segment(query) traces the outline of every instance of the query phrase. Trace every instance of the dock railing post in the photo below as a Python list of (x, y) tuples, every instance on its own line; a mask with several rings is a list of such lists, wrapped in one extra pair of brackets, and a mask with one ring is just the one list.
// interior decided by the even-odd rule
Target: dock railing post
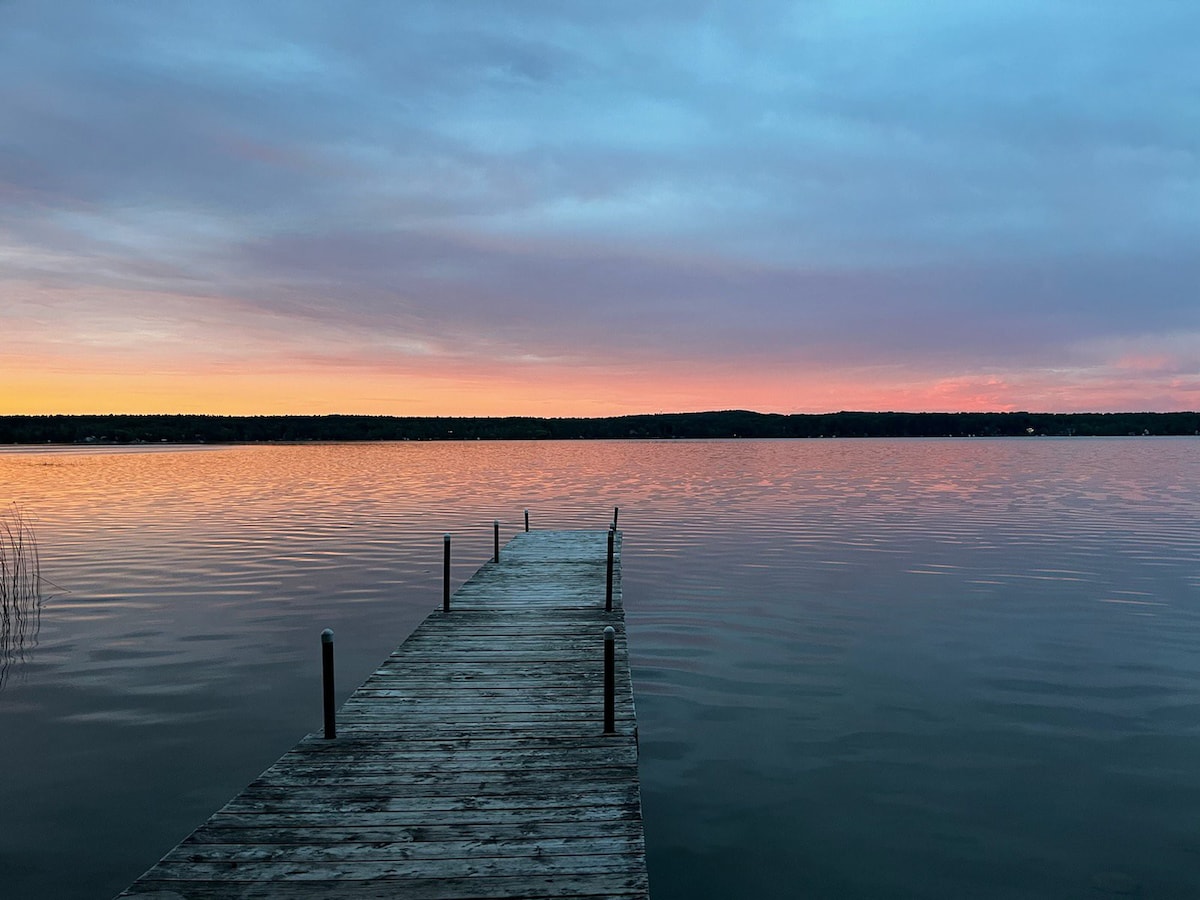
[(606, 590), (606, 612), (612, 612), (613, 582), (614, 552), (615, 526), (609, 528), (607, 542), (607, 567)]
[(321, 632), (324, 727), (324, 737), (329, 740), (336, 737), (333, 640), (335, 635), (331, 629), (327, 628)]
[(615, 629), (611, 626), (606, 626), (604, 630), (604, 734), (615, 734)]
[(615, 529), (617, 525), (619, 511), (619, 507), (615, 506), (613, 516), (612, 527)]
[(450, 571), (451, 549), (451, 533), (444, 533), (443, 585), (443, 612), (449, 612), (450, 606)]
[(524, 528), (525, 532), (530, 532), (529, 515), (529, 510), (526, 508), (524, 511)]
[(500, 553), (499, 530), (500, 523), (498, 519), (495, 519), (493, 523), (494, 529), (494, 554), (493, 561), (499, 564), (500, 558)]

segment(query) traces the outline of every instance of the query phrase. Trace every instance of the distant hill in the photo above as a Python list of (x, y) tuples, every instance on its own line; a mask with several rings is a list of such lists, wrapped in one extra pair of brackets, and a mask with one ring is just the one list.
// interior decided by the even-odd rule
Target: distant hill
[(399, 417), (343, 415), (305, 416), (102, 415), (0, 416), (0, 444), (243, 443), (305, 441), (624, 439), (906, 437), (1200, 435), (1200, 412), (1059, 414), (1022, 412), (962, 413), (846, 412), (814, 415), (784, 415), (732, 410), (590, 418), (476, 417)]

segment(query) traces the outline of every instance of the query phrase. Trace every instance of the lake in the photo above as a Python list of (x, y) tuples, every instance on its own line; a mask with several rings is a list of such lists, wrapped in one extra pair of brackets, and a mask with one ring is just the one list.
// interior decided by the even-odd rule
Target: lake
[(344, 699), (441, 599), (442, 532), (453, 532), (456, 586), (490, 556), (492, 519), (511, 537), (528, 507), (534, 528), (604, 527), (621, 506), (624, 598), (641, 738), (641, 774), (651, 890), (656, 900), (751, 897), (871, 898), (1193, 898), (1200, 894), (1200, 441), (1194, 438), (328, 444), (247, 447), (15, 448), (0, 450), (0, 510), (14, 503), (35, 527), (48, 599), (9, 650), (0, 701), (0, 870), (6, 899), (111, 898), (321, 721), (319, 631), (337, 632), (339, 692)]

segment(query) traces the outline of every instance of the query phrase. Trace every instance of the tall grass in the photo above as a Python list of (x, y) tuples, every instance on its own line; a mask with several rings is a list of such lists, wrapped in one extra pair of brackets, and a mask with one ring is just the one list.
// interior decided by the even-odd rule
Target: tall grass
[(41, 568), (37, 542), (32, 526), (14, 504), (7, 510), (0, 512), (0, 689), (4, 686), (14, 664), (24, 661), (28, 652), (37, 642), (43, 602)]

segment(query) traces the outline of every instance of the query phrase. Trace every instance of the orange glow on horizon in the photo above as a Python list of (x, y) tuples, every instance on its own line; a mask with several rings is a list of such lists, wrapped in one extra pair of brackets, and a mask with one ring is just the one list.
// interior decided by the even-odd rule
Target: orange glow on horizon
[(913, 411), (1047, 411), (1051, 412), (1173, 410), (1200, 408), (1200, 385), (1179, 384), (1174, 392), (1148, 407), (1142, 386), (1121, 377), (1080, 379), (1068, 386), (1051, 379), (992, 375), (914, 380), (910, 372), (851, 370), (837, 380), (802, 370), (785, 373), (704, 369), (678, 364), (657, 369), (485, 363), (432, 365), (429, 372), (326, 366), (310, 370), (278, 368), (247, 372), (223, 368), (152, 372), (27, 367), (0, 363), (0, 380), (4, 385), (0, 414), (120, 414), (325, 415), (601, 417), (615, 415), (745, 408), (768, 413), (820, 413), (844, 410)]
[[(674, 346), (668, 335), (629, 348), (617, 340), (601, 347), (556, 336), (557, 343), (515, 335), (407, 327), (380, 331), (360, 322), (312, 321), (256, 309), (229, 297), (206, 297), (137, 290), (105, 291), (98, 299), (82, 288), (49, 290), (31, 283), (11, 282), (10, 315), (0, 336), (0, 414), (124, 414), (483, 416), (587, 417), (745, 408), (766, 413), (826, 413), (844, 410), (1093, 412), (1194, 410), (1200, 408), (1200, 377), (1181, 373), (1196, 372), (1195, 334), (1063, 346), (1056, 355), (1074, 362), (1075, 368), (954, 369), (956, 362), (916, 360), (871, 364), (822, 346), (820, 357), (806, 358), (804, 349), (757, 354), (753, 342), (735, 341), (715, 350), (704, 342)], [(543, 356), (531, 355), (528, 346), (541, 343)]]

